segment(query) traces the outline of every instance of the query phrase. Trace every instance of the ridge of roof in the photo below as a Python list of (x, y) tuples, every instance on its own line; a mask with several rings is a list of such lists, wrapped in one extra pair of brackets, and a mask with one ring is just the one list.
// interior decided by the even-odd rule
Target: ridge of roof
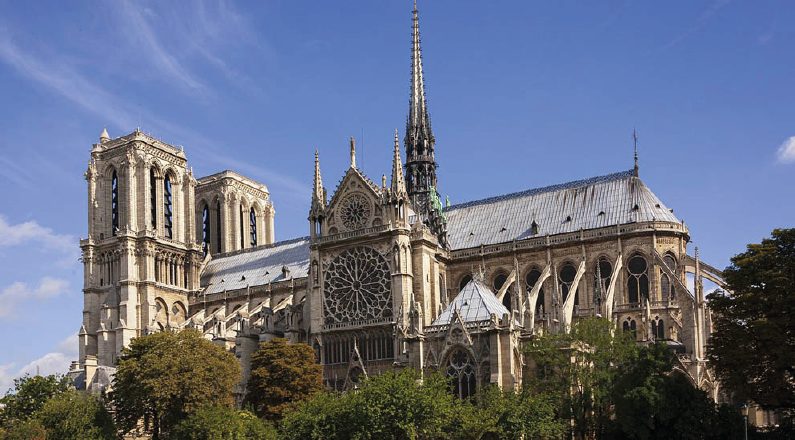
[(250, 253), (263, 250), (270, 249), (303, 241), (309, 241), (311, 236), (304, 236), (302, 237), (294, 238), (268, 244), (245, 248), (218, 254), (213, 256), (212, 260), (216, 260), (221, 258)]
[(605, 175), (567, 182), (515, 192), (457, 204), (445, 208), (444, 211), (447, 212), (458, 209), (485, 204), (526, 196), (534, 195), (542, 193), (551, 192), (567, 189), (572, 189), (609, 181), (618, 180), (629, 177), (634, 177), (634, 170), (626, 170)]

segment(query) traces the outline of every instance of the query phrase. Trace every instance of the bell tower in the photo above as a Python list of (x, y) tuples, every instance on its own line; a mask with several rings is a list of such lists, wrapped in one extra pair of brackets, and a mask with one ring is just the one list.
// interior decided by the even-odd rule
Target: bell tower
[(128, 135), (112, 139), (104, 129), (98, 143), (94, 144), (85, 177), (88, 185), (88, 236), (80, 242), (84, 267), (84, 298), (83, 321), (79, 334), (79, 361), (82, 369), (87, 365), (114, 366), (121, 350), (132, 339), (148, 332), (176, 327), (187, 319), (188, 296), (199, 290), (199, 267), (203, 257), (201, 246), (196, 242), (194, 190), (197, 183), (188, 167), (184, 152), (137, 130)]

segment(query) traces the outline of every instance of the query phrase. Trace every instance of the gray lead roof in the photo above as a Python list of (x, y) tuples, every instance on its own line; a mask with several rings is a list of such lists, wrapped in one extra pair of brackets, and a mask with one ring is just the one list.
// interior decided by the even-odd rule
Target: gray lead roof
[(457, 310), (462, 319), (465, 323), (489, 320), (493, 313), (499, 320), (506, 314), (510, 314), (506, 307), (498, 300), (493, 292), (484, 283), (474, 279), (467, 284), (455, 298), (433, 322), (433, 326), (450, 324), (454, 311)]
[[(523, 239), (535, 236), (553, 235), (634, 222), (659, 221), (681, 222), (639, 178), (634, 176), (634, 170), (602, 176), (509, 194), (452, 206), (446, 208), (449, 242), (452, 249), (462, 249)], [(537, 224), (537, 231), (533, 231), (533, 222)]]
[[(201, 277), (201, 285), (205, 287), (204, 293), (209, 294), (246, 288), (248, 286), (266, 285), (270, 282), (278, 282), (307, 276), (309, 267), (309, 237), (294, 239), (219, 255), (212, 258), (203, 271)], [(289, 273), (285, 273), (283, 268), (289, 269)]]

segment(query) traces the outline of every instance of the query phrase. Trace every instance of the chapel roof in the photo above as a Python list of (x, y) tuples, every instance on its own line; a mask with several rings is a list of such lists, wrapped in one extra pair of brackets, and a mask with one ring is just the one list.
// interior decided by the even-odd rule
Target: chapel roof
[(634, 170), (621, 172), (498, 196), (451, 206), (445, 209), (448, 226), (448, 239), (452, 249), (461, 249), (520, 240), (536, 236), (553, 235), (622, 224), (650, 221), (664, 221), (682, 223), (669, 208), (634, 174)]
[(507, 308), (500, 302), (492, 291), (481, 281), (474, 279), (468, 283), (433, 322), (433, 326), (449, 324), (453, 318), (453, 314), (457, 311), (464, 323), (484, 321), (491, 319), (493, 313), (499, 320), (506, 314), (510, 314)]
[(201, 285), (205, 287), (204, 293), (209, 294), (246, 288), (248, 286), (255, 286), (288, 280), (292, 278), (302, 278), (308, 276), (310, 251), (309, 246), (310, 240), (308, 236), (294, 239), (217, 255), (212, 257), (203, 271), (201, 277)]

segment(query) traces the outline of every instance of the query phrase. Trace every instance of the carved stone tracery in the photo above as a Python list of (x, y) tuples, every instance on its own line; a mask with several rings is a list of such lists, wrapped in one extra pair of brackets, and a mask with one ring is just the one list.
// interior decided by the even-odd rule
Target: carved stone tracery
[(325, 273), (325, 324), (350, 323), (359, 321), (385, 319), (392, 316), (391, 292), (390, 283), (390, 270), (386, 259), (374, 249), (365, 247), (356, 247), (345, 251), (334, 259), (328, 266)]

